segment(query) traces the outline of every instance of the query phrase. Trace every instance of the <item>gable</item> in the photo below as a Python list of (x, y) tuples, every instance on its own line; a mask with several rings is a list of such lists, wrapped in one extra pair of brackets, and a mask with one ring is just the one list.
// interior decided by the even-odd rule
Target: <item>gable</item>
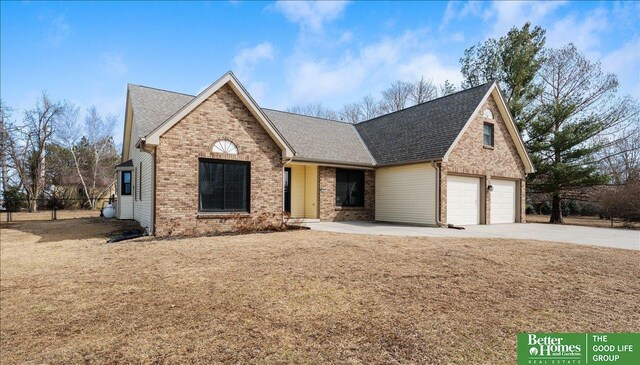
[(157, 146), (160, 142), (160, 137), (183, 119), (196, 108), (222, 87), (227, 85), (274, 141), (282, 150), (283, 157), (294, 157), (294, 151), (274, 126), (240, 83), (231, 72), (228, 72), (176, 112), (163, 123), (150, 132), (144, 139), (145, 145), (153, 147)]
[[(509, 121), (504, 118), (493, 95), (489, 95), (474, 114), (447, 156), (447, 164), (449, 171), (465, 173), (515, 178), (521, 179), (526, 173), (525, 164), (516, 147), (516, 143), (510, 133), (507, 125)], [(485, 122), (494, 126), (494, 147), (485, 146), (483, 138), (484, 126)], [(494, 118), (489, 118), (484, 115), (485, 110), (490, 110)]]
[(493, 85), (490, 83), (456, 93), (356, 124), (356, 128), (378, 165), (384, 166), (438, 160), (443, 159), (446, 153), (473, 114), (476, 108)]
[[(470, 127), (474, 127), (472, 132), (477, 132), (478, 124), (482, 127), (484, 117), (483, 113), (488, 107), (492, 112), (496, 121), (500, 129), (494, 127), (494, 133), (499, 131), (503, 132), (504, 142), (509, 144), (515, 154), (513, 158), (519, 160), (518, 164), (521, 164), (525, 173), (530, 173), (534, 171), (534, 167), (511, 115), (504, 99), (497, 85), (494, 82), (491, 87), (480, 103), (478, 103), (476, 109), (449, 148), (444, 156), (443, 160), (448, 161), (453, 151), (460, 148), (458, 145), (463, 138), (468, 135), (467, 131)], [(481, 138), (471, 142), (482, 144)], [(473, 161), (475, 156), (471, 155), (467, 157)]]

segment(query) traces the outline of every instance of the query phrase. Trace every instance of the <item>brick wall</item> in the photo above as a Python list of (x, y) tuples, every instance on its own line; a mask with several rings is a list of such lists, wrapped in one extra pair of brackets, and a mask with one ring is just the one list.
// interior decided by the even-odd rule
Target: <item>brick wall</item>
[(319, 166), (320, 202), (320, 221), (373, 221), (375, 216), (375, 170), (365, 170), (365, 191), (364, 196), (365, 200), (365, 204), (364, 208), (352, 207), (336, 207), (336, 168)]
[[(485, 184), (480, 194), (485, 194), (487, 190), (487, 186), (491, 184), (491, 178), (497, 178), (512, 179), (517, 181), (516, 185), (520, 192), (520, 221), (525, 223), (525, 168), (494, 99), (491, 95), (484, 106), (480, 108), (477, 114), (452, 151), (447, 162), (442, 164), (441, 175), (441, 212), (440, 216), (441, 222), (446, 223), (446, 178), (447, 174), (471, 175), (483, 178)], [(486, 121), (494, 124), (494, 148), (486, 148), (483, 143), (483, 126)], [(480, 215), (485, 217), (485, 223), (490, 224), (490, 194), (486, 194), (484, 199), (485, 211)], [(494, 119), (485, 118), (482, 113), (488, 108), (492, 111)]]
[[(234, 221), (225, 216), (198, 213), (198, 158), (208, 158), (232, 160), (251, 161), (250, 174), (251, 178), (250, 191), (250, 215), (239, 219), (254, 219), (259, 216), (266, 217), (276, 223), (282, 219), (282, 169), (281, 150), (232, 90), (229, 86), (225, 85), (162, 136), (159, 145), (156, 149), (156, 235), (160, 236), (186, 234), (203, 234), (228, 230), (233, 227)], [(238, 155), (212, 153), (213, 142), (221, 138), (229, 139), (238, 146)]]

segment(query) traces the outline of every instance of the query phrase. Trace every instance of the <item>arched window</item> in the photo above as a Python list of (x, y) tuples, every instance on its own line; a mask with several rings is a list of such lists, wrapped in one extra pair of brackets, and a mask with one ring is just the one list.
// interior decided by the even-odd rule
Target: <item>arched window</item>
[(484, 117), (489, 119), (493, 119), (493, 114), (491, 110), (489, 109), (485, 109), (484, 113), (483, 114)]
[(238, 154), (238, 150), (236, 145), (232, 142), (226, 139), (223, 139), (216, 142), (215, 143), (213, 147), (213, 152), (216, 153), (234, 154)]

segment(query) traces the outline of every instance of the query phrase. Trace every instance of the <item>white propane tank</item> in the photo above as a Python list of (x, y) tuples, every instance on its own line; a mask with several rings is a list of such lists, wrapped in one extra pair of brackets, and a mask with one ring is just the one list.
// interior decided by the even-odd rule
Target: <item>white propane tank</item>
[(115, 215), (115, 211), (114, 207), (110, 204), (107, 204), (103, 209), (102, 213), (105, 218), (113, 218)]

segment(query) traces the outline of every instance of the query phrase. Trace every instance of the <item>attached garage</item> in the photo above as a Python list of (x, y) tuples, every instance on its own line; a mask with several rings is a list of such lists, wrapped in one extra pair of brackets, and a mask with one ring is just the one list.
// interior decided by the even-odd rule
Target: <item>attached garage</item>
[(477, 177), (457, 176), (451, 175), (447, 177), (447, 223), (457, 225), (475, 225), (480, 223), (480, 213), (481, 199), (480, 192), (481, 180)]
[(376, 221), (408, 223), (422, 225), (436, 225), (436, 171), (429, 163), (414, 164), (380, 168), (376, 170), (375, 191), (375, 217)]
[(516, 223), (516, 210), (517, 206), (516, 201), (517, 191), (516, 186), (516, 182), (512, 180), (502, 180), (494, 179), (490, 181), (493, 188), (491, 192), (490, 215), (490, 224), (509, 223)]

